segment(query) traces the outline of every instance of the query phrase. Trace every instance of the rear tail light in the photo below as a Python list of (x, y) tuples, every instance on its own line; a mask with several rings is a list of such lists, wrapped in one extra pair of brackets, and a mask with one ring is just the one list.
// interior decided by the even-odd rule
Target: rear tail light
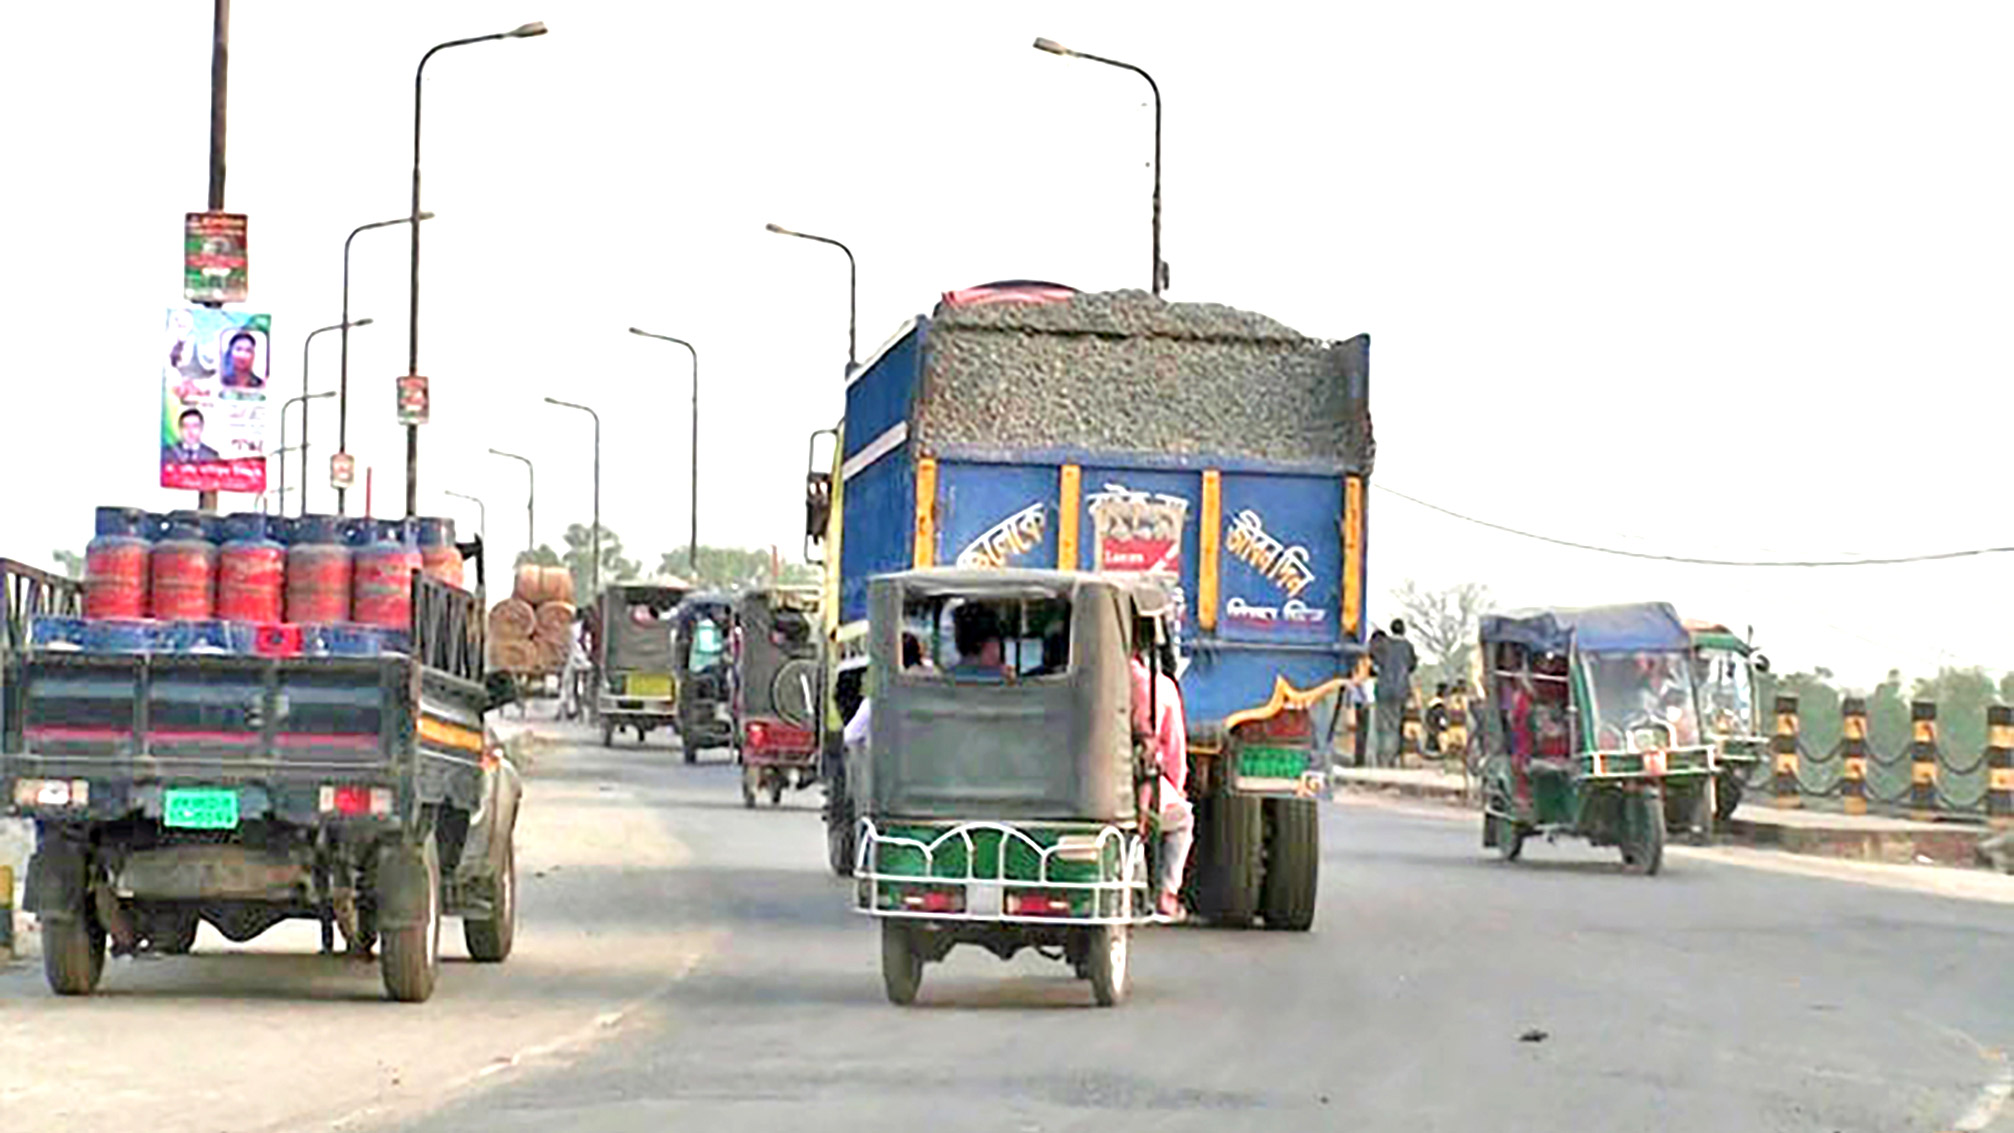
[(1005, 910), (1009, 916), (1068, 916), (1072, 910), (1070, 899), (1066, 894), (1044, 891), (1009, 892), (1005, 899)]
[(15, 780), (13, 791), (13, 802), (16, 807), (87, 807), (89, 802), (89, 781), (80, 779), (72, 780), (29, 778)]
[(1064, 835), (1057, 840), (1054, 852), (1055, 857), (1064, 861), (1081, 863), (1098, 861), (1100, 854), (1100, 841), (1097, 835)]
[(760, 723), (752, 723), (747, 726), (747, 742), (750, 747), (760, 748), (765, 746), (768, 736), (766, 727)]
[(389, 788), (348, 785), (323, 785), (320, 790), (320, 808), (321, 813), (348, 816), (386, 816), (392, 813), (394, 798), (393, 791)]
[(1651, 751), (1644, 754), (1643, 759), (1643, 769), (1645, 774), (1652, 776), (1663, 776), (1667, 769), (1667, 757), (1664, 751)]
[(900, 907), (910, 911), (939, 913), (962, 912), (966, 906), (963, 888), (945, 888), (909, 889), (899, 895)]

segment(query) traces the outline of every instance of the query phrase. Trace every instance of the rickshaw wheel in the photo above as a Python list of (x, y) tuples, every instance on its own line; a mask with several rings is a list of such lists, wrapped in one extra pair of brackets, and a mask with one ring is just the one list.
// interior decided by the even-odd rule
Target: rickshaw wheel
[(1117, 925), (1102, 925), (1089, 930), (1084, 959), (1085, 974), (1091, 983), (1096, 1003), (1102, 1007), (1114, 1006), (1124, 1001), (1129, 990), (1131, 926)]
[(1725, 823), (1731, 820), (1742, 799), (1743, 786), (1739, 775), (1727, 775), (1721, 777), (1716, 784), (1715, 817), (1717, 823)]
[(1496, 847), (1501, 860), (1508, 862), (1516, 862), (1521, 856), (1522, 848), (1526, 833), (1523, 827), (1513, 819), (1505, 816), (1491, 816), (1489, 820), (1497, 825), (1496, 840)]
[(602, 745), (606, 748), (612, 747), (615, 730), (615, 726), (612, 720), (605, 719), (602, 724)]
[(881, 959), (885, 993), (892, 1004), (906, 1006), (913, 1003), (920, 988), (924, 962), (908, 927), (897, 920), (883, 919), (882, 924)]
[(1655, 876), (1661, 867), (1665, 830), (1663, 801), (1660, 792), (1653, 789), (1629, 798), (1625, 803), (1621, 847), (1625, 868), (1630, 872), (1646, 876)]
[(755, 780), (760, 773), (758, 769), (751, 767), (744, 767), (741, 779), (741, 791), (744, 807), (750, 809), (755, 808), (757, 800), (757, 788)]
[(842, 805), (836, 820), (834, 815), (828, 814), (826, 818), (829, 866), (835, 875), (848, 878), (853, 874), (855, 849), (851, 807)]
[(780, 807), (786, 783), (783, 772), (776, 772), (772, 778), (769, 785), (770, 802), (773, 807)]

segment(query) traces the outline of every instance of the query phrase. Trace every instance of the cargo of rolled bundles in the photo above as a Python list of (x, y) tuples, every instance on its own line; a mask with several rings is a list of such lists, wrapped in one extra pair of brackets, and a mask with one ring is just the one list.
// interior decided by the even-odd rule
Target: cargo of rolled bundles
[(523, 641), (531, 638), (538, 627), (534, 608), (525, 601), (515, 598), (510, 598), (496, 604), (490, 611), (487, 624), (489, 636), (494, 639)]

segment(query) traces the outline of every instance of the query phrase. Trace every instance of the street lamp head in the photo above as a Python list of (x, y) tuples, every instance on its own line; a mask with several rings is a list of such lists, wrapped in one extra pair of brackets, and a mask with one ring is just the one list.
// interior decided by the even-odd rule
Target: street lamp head
[(776, 234), (791, 235), (798, 235), (793, 231), (774, 223), (769, 223), (765, 225), (766, 231)]
[(325, 391), (314, 393), (307, 396), (306, 400), (313, 400), (330, 398), (337, 396), (336, 391)]
[(436, 214), (430, 211), (423, 211), (418, 214), (418, 220), (423, 221), (434, 219)]
[(1052, 54), (1067, 56), (1076, 54), (1073, 51), (1050, 39), (1037, 37), (1032, 45), (1035, 49)]
[(370, 325), (375, 321), (370, 317), (366, 317), (361, 319), (351, 321), (348, 325), (352, 328), (358, 328)]
[(520, 26), (506, 34), (510, 38), (528, 38), (546, 35), (549, 29), (541, 22), (535, 21)]
[(649, 333), (637, 327), (633, 326), (628, 328), (628, 332), (634, 335), (649, 337)]

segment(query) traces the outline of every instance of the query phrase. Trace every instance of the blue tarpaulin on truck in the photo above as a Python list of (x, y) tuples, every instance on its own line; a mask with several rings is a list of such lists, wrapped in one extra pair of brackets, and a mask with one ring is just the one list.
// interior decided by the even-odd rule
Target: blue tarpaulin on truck
[(1567, 609), (1531, 610), (1485, 616), (1481, 621), (1482, 641), (1521, 644), (1532, 650), (1564, 653), (1572, 646), (1589, 653), (1684, 651), (1690, 649), (1690, 637), (1670, 603), (1654, 602)]

